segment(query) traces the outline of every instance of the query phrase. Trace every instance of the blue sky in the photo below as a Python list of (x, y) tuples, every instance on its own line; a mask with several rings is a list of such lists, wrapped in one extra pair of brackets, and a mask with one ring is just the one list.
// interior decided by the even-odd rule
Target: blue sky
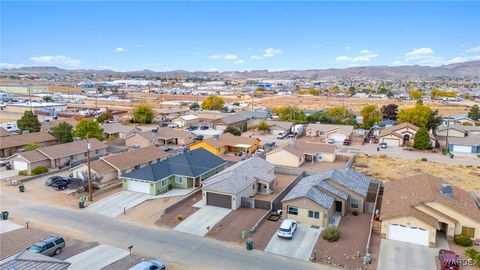
[(416, 64), (436, 66), (449, 63), (480, 59), (480, 2), (271, 2), (129, 2), (125, 1), (117, 2), (9, 2), (1, 1), (1, 67), (34, 66), (57, 66), (70, 69), (81, 68), (107, 68), (121, 71), (147, 69), (159, 71), (182, 69), (191, 71), (202, 70), (241, 70), (264, 69), (274, 70), (297, 69), (335, 68), (355, 66), (388, 65), (411, 65)]

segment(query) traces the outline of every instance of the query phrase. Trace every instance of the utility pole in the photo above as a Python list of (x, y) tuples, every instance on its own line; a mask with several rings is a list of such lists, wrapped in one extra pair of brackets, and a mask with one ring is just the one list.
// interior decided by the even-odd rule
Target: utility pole
[(447, 130), (446, 139), (446, 143), (447, 153), (449, 153), (449, 147), (448, 143), (449, 135), (449, 124), (450, 122), (448, 118), (447, 119)]
[(253, 91), (251, 96), (252, 108), (252, 113), (254, 110), (254, 93)]
[(93, 146), (89, 143), (88, 142), (88, 133), (87, 135), (87, 155), (88, 173), (88, 183), (89, 201), (91, 201), (93, 200), (92, 195), (93, 197), (93, 191), (91, 174), (90, 161), (90, 151), (92, 147)]
[(30, 111), (33, 112), (32, 106), (32, 102), (31, 89), (31, 84), (28, 84), (29, 100)]

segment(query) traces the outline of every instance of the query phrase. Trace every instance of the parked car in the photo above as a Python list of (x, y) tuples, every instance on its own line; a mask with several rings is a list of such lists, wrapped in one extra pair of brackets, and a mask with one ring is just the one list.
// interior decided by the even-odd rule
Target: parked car
[(290, 134), (285, 137), (287, 138), (295, 138), (296, 134)]
[(5, 159), (1, 159), (3, 160), (0, 160), (0, 166), (7, 166), (5, 165), (10, 164), (9, 160)]
[(47, 186), (51, 186), (54, 181), (57, 181), (62, 179), (62, 177), (60, 176), (53, 176), (51, 177), (50, 177), (46, 180), (45, 185)]
[(177, 124), (169, 124), (168, 127), (171, 128), (179, 128), (179, 125)]
[(195, 140), (203, 140), (204, 138), (204, 136), (202, 135), (196, 135), (194, 139)]
[(160, 122), (159, 125), (161, 127), (167, 127), (168, 125), (168, 123), (164, 122)]
[(272, 148), (276, 146), (276, 143), (274, 142), (270, 142), (272, 143), (265, 143), (263, 144), (263, 148)]
[(205, 125), (201, 125), (200, 128), (200, 130), (208, 130), (209, 128), (209, 127)]
[(330, 139), (326, 142), (329, 144), (335, 144), (335, 139)]
[(286, 133), (284, 132), (280, 132), (278, 133), (276, 138), (279, 139), (284, 139), (286, 135)]
[(163, 149), (163, 151), (168, 152), (172, 151), (174, 149), (170, 147), (167, 147)]
[(49, 256), (59, 255), (62, 251), (63, 248), (65, 248), (65, 242), (63, 238), (59, 236), (55, 235), (51, 235), (51, 236), (36, 243), (27, 249), (29, 252), (38, 253)]
[(343, 143), (343, 145), (348, 146), (352, 145), (351, 144), (351, 140), (349, 139), (345, 139)]
[(258, 155), (263, 153), (264, 152), (266, 151), (263, 149), (258, 149), (255, 151), (255, 155)]
[(442, 249), (441, 250), (440, 248), (438, 257), (440, 261), (440, 269), (443, 270), (460, 270), (459, 260), (459, 256), (454, 252), (450, 250)]
[(52, 182), (50, 186), (54, 188), (56, 188), (60, 190), (65, 190), (70, 182), (70, 180), (68, 179), (63, 178), (56, 180), (52, 181)]
[(185, 129), (188, 131), (193, 131), (198, 129), (198, 127), (196, 126), (189, 126), (189, 127)]
[(283, 221), (281, 225), (277, 231), (277, 236), (283, 238), (292, 239), (295, 232), (297, 228), (297, 221), (287, 219)]
[(161, 270), (165, 270), (166, 268), (165, 264), (162, 261), (158, 260), (144, 260), (135, 265), (128, 269), (131, 270), (151, 270), (156, 269)]
[(379, 147), (383, 149), (387, 149), (388, 148), (387, 143), (383, 142), (381, 143), (379, 143)]

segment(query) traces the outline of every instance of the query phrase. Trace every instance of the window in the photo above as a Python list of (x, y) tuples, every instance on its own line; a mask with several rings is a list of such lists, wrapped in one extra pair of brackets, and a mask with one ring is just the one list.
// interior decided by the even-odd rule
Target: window
[(57, 239), (55, 242), (56, 245), (59, 245), (64, 242), (63, 238), (59, 238), (61, 239)]
[(353, 199), (352, 197), (351, 201), (351, 205), (350, 203), (351, 208), (355, 208), (358, 209), (359, 207), (359, 203), (358, 199)]
[(293, 207), (289, 207), (288, 213), (292, 215), (298, 215), (298, 208)]
[(175, 176), (175, 183), (179, 184), (183, 184), (183, 177)]
[(308, 217), (310, 218), (319, 219), (319, 212), (317, 211), (308, 211)]
[(50, 248), (54, 247), (55, 243), (54, 245), (54, 242), (50, 242), (46, 245), (46, 249), (50, 249)]
[(161, 181), (161, 186), (166, 186), (167, 184), (167, 180), (165, 179)]
[(462, 232), (461, 234), (470, 238), (474, 238), (475, 234), (475, 228), (468, 227), (464, 226), (462, 226)]

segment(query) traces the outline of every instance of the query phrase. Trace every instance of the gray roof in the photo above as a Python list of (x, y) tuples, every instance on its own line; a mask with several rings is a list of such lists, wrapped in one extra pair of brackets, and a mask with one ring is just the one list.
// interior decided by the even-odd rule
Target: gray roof
[(349, 194), (337, 188), (332, 184), (328, 183), (327, 180), (330, 180), (364, 197), (366, 197), (371, 179), (365, 175), (358, 172), (351, 168), (346, 169), (337, 169), (309, 176), (304, 178), (286, 195), (282, 201), (283, 202), (302, 197), (306, 197), (325, 208), (330, 208), (334, 200), (334, 195), (346, 200)]
[(253, 119), (261, 119), (265, 120), (269, 118), (271, 118), (271, 114), (267, 111), (242, 111), (237, 113), (239, 115), (246, 118)]
[(220, 121), (228, 125), (228, 124), (232, 124), (240, 122), (247, 120), (248, 119), (238, 114), (232, 114), (221, 118), (218, 120)]
[(221, 192), (231, 194), (237, 194), (257, 181), (261, 181), (269, 183), (275, 179), (275, 175), (272, 173), (275, 167), (265, 160), (258, 157), (252, 157), (252, 158), (242, 161), (228, 168), (222, 172), (210, 178), (205, 180), (203, 184), (206, 191)]
[(37, 253), (33, 253), (28, 251), (24, 251), (16, 255), (11, 257), (11, 259), (6, 260), (0, 265), (0, 269), (5, 270), (15, 269), (16, 270), (30, 270), (34, 269), (51, 270), (63, 270), (68, 268), (72, 263), (67, 262)]
[(223, 159), (202, 148), (199, 148), (192, 151), (172, 157), (168, 159), (136, 170), (120, 176), (124, 178), (137, 179), (145, 181), (156, 182), (172, 175), (179, 175), (191, 177), (196, 177), (205, 173), (226, 163)]
[(480, 145), (480, 134), (476, 135), (474, 135), (463, 137), (449, 137), (448, 139), (449, 145), (458, 145), (473, 146)]
[(141, 129), (135, 126), (131, 126), (123, 125), (120, 123), (108, 123), (106, 124), (102, 124), (102, 127), (104, 131), (104, 133), (108, 134), (121, 133), (128, 133), (132, 131), (136, 131), (140, 133)]

